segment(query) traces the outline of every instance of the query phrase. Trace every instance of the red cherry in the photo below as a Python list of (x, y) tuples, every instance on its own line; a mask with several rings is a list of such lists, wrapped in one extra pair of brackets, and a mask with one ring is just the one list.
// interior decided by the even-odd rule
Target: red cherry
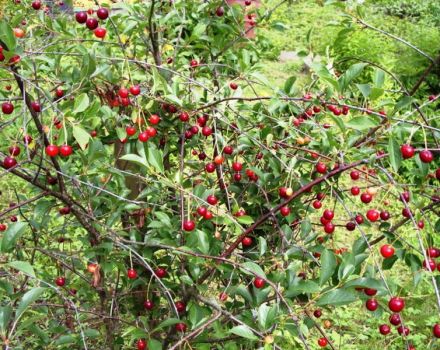
[(436, 179), (439, 180), (440, 180), (440, 168), (438, 168), (435, 173)]
[(288, 206), (284, 206), (280, 208), (280, 214), (285, 217), (289, 215), (291, 211), (289, 207)]
[(206, 137), (210, 137), (208, 136), (212, 135), (213, 132), (211, 128), (207, 126), (204, 126), (202, 129), (202, 134)]
[(32, 9), (39, 10), (40, 10), (42, 5), (41, 1), (40, 0), (37, 0), (33, 1), (31, 5), (34, 8)]
[(232, 165), (232, 169), (237, 172), (241, 171), (243, 167), (242, 163), (236, 162), (235, 161)]
[(190, 118), (188, 113), (186, 112), (181, 112), (179, 115), (179, 117), (180, 121), (185, 122), (189, 121)]
[(371, 210), (368, 210), (366, 215), (368, 219), (372, 222), (374, 222), (378, 220), (380, 216), (380, 212), (374, 209), (369, 209)]
[(424, 163), (430, 163), (432, 162), (434, 158), (433, 153), (429, 150), (424, 150), (420, 152), (419, 155), (420, 160)]
[(4, 224), (0, 224), (0, 232), (2, 232), (6, 230), (7, 228), (8, 227)]
[(157, 268), (155, 271), (156, 276), (161, 279), (167, 276), (167, 271), (163, 268)]
[(365, 294), (369, 296), (373, 296), (377, 294), (377, 290), (375, 289), (369, 288), (365, 288), (364, 291)]
[(410, 329), (407, 327), (405, 327), (401, 325), (397, 329), (397, 330), (400, 335), (404, 334), (402, 335), (408, 336), (410, 332)]
[(147, 344), (144, 339), (139, 339), (136, 344), (137, 348), (137, 350), (146, 350), (147, 348)]
[(440, 255), (440, 250), (436, 248), (432, 247), (430, 247), (426, 249), (426, 253), (428, 257), (435, 258), (439, 257)]
[(315, 200), (312, 204), (312, 206), (316, 209), (320, 209), (322, 207), (322, 203), (318, 200)]
[(242, 177), (243, 176), (239, 173), (235, 173), (234, 176), (234, 181), (236, 182), (240, 182)]
[(355, 223), (350, 221), (350, 223), (349, 221), (346, 225), (346, 229), (349, 231), (354, 231), (356, 229), (356, 225)]
[(159, 116), (155, 114), (154, 114), (150, 116), (149, 121), (151, 124), (156, 125), (157, 125), (160, 121), (161, 120)]
[(17, 163), (16, 159), (10, 156), (6, 156), (3, 161), (3, 167), (6, 169), (10, 169), (16, 166), (17, 164)]
[(14, 112), (14, 107), (12, 103), (8, 102), (4, 102), (2, 105), (2, 112), (7, 115), (12, 114), (13, 110)]
[(152, 310), (154, 308), (154, 304), (153, 301), (152, 301), (148, 299), (144, 301), (144, 305), (143, 303), (145, 309), (148, 310)]
[(96, 30), (94, 29), (98, 28), (98, 26), (99, 24), (97, 19), (93, 18), (88, 18), (86, 21), (86, 25), (89, 30)]
[(355, 196), (359, 195), (360, 191), (360, 188), (356, 186), (353, 186), (350, 191), (351, 191), (351, 194)]
[(80, 24), (82, 24), (86, 23), (88, 17), (86, 12), (82, 11), (77, 13), (76, 13), (75, 17), (76, 21)]
[(403, 310), (405, 306), (405, 302), (402, 298), (398, 297), (392, 297), (389, 301), (388, 305), (390, 310), (397, 313)]
[(139, 141), (143, 142), (147, 142), (149, 140), (149, 136), (147, 132), (145, 131), (140, 133), (139, 133), (138, 137)]
[(231, 155), (232, 154), (234, 150), (232, 146), (227, 145), (227, 146), (224, 147), (223, 152), (224, 153), (228, 155)]
[[(429, 271), (434, 272), (436, 268), (436, 264), (434, 260), (430, 259), (429, 259), (427, 264), (426, 259), (422, 264), (423, 268)], [(429, 269), (428, 267), (429, 265)]]
[(209, 173), (213, 173), (215, 170), (215, 164), (213, 163), (208, 163), (207, 165), (206, 163), (205, 170)]
[(387, 335), (391, 332), (391, 328), (387, 325), (385, 324), (383, 324), (379, 326), (379, 330), (382, 335)]
[(59, 209), (59, 213), (62, 215), (66, 215), (70, 214), (71, 210), (70, 207), (66, 206), (67, 207), (63, 207)]
[(157, 134), (157, 130), (154, 127), (148, 126), (145, 131), (146, 131), (149, 137), (153, 137)]
[(192, 231), (195, 229), (195, 225), (196, 226), (194, 221), (188, 220), (183, 222), (183, 229), (188, 232)]
[(186, 306), (185, 302), (181, 301), (177, 301), (176, 303), (175, 301), (175, 306), (177, 311), (179, 312), (177, 313), (184, 313), (186, 310)]
[(402, 211), (402, 215), (406, 218), (410, 218), (412, 215), (411, 210), (408, 208), (403, 208)]
[(132, 136), (137, 133), (135, 132), (137, 131), (135, 126), (127, 126), (126, 129), (126, 133), (128, 136)]
[(199, 66), (199, 62), (197, 60), (193, 59), (190, 61), (190, 66), (193, 68), (195, 68)]
[(54, 157), (58, 155), (59, 151), (59, 150), (58, 146), (51, 144), (52, 145), (48, 145), (45, 149), (46, 154), (50, 157)]
[(434, 337), (439, 338), (440, 338), (440, 323), (439, 325), (438, 323), (434, 325), (433, 328), (433, 333)]
[(62, 287), (65, 285), (66, 281), (67, 280), (63, 277), (59, 277), (57, 278), (56, 278), (55, 282), (57, 286)]
[(355, 216), (355, 220), (358, 225), (360, 225), (364, 222), (364, 218), (359, 214)]
[(264, 287), (265, 285), (265, 280), (259, 277), (255, 278), (253, 283), (255, 287), (255, 288), (260, 289)]
[(118, 96), (122, 98), (128, 98), (129, 96), (129, 90), (126, 88), (120, 88), (118, 91)]
[(386, 244), (386, 245), (381, 246), (380, 251), (381, 255), (385, 258), (389, 258), (393, 256), (395, 252), (394, 248), (390, 245)]
[(108, 9), (104, 8), (99, 8), (96, 13), (98, 18), (102, 20), (104, 20), (108, 18), (109, 14), (109, 13)]
[(139, 95), (141, 91), (140, 86), (138, 85), (134, 85), (132, 86), (131, 86), (129, 90), (132, 95), (135, 96)]
[(321, 347), (326, 347), (328, 343), (327, 339), (323, 337), (321, 338), (319, 338), (318, 341), (318, 345)]
[(31, 103), (31, 107), (33, 111), (37, 113), (41, 112), (41, 106), (38, 102), (34, 101), (32, 102)]
[(97, 38), (103, 38), (105, 37), (107, 32), (105, 28), (103, 28), (99, 27), (94, 30), (94, 33)]
[(360, 173), (358, 171), (354, 170), (350, 172), (350, 176), (352, 180), (358, 180), (360, 177)]
[(218, 17), (222, 17), (224, 14), (224, 8), (221, 6), (216, 9), (216, 14)]
[(10, 146), (9, 149), (9, 154), (12, 156), (17, 156), (19, 155), (21, 150), (20, 149), (18, 146), (14, 145), (15, 146)]
[(380, 214), (380, 218), (384, 221), (390, 220), (389, 219), (390, 217), (390, 213), (387, 211), (381, 211)]
[(335, 225), (330, 222), (329, 222), (327, 223), (326, 223), (324, 227), (324, 231), (328, 234), (332, 234), (335, 230)]
[(69, 145), (63, 145), (59, 148), (59, 152), (63, 157), (67, 157), (71, 155), (73, 151), (72, 147)]
[(323, 217), (327, 220), (331, 221), (334, 217), (334, 212), (328, 209), (326, 209), (323, 214)]
[(218, 199), (213, 195), (209, 195), (207, 198), (207, 202), (211, 205), (216, 205), (218, 203)]
[(365, 192), (363, 193), (362, 193), (360, 198), (363, 203), (367, 204), (371, 202), (373, 198), (372, 195), (366, 192)]
[(313, 314), (316, 318), (320, 318), (322, 315), (322, 311), (319, 309), (318, 309), (314, 311)]
[(320, 162), (318, 162), (315, 166), (316, 171), (321, 174), (325, 174), (327, 171), (327, 167), (324, 163)]
[(378, 307), (379, 305), (376, 299), (368, 299), (366, 302), (366, 308), (370, 311), (375, 311)]
[(253, 241), (251, 237), (247, 236), (243, 238), (242, 241), (242, 245), (246, 247), (248, 247), (252, 245)]
[(238, 85), (236, 83), (232, 82), (231, 81), (230, 85), (229, 85), (232, 90), (236, 90), (238, 87)]
[(420, 229), (423, 229), (424, 227), (424, 221), (422, 220), (420, 220), (417, 225)]
[(410, 193), (407, 191), (403, 192), (402, 192), (400, 196), (400, 200), (405, 203), (409, 203), (410, 201)]
[(128, 269), (127, 272), (127, 277), (130, 279), (135, 279), (137, 278), (137, 274), (136, 270), (131, 268), (132, 269)]
[(399, 325), (401, 323), (401, 319), (399, 314), (395, 313), (393, 314), (389, 317), (389, 319), (390, 323), (395, 326)]
[(184, 333), (186, 331), (187, 327), (185, 323), (180, 322), (175, 325), (175, 330), (178, 332)]
[(402, 156), (404, 159), (408, 159), (413, 157), (415, 153), (415, 150), (411, 145), (407, 144), (405, 144), (400, 147), (401, 152)]

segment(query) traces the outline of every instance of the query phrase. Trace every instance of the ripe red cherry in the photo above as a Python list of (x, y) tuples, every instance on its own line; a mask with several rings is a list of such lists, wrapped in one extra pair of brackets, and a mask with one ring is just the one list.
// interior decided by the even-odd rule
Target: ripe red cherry
[(382, 335), (388, 335), (390, 333), (391, 329), (388, 325), (384, 324), (383, 324), (379, 326), (379, 330)]
[(4, 224), (0, 224), (0, 231), (2, 232), (6, 230), (7, 228), (8, 227)]
[(224, 8), (221, 6), (216, 9), (216, 14), (218, 17), (222, 17), (224, 14)]
[(177, 313), (184, 313), (186, 310), (186, 306), (185, 302), (181, 301), (177, 301), (176, 303), (175, 301), (175, 306), (177, 311), (179, 312)]
[(372, 195), (367, 192), (363, 192), (365, 193), (362, 193), (360, 198), (363, 203), (367, 204), (371, 202), (373, 198)]
[(436, 179), (439, 180), (440, 180), (440, 168), (438, 168), (435, 173)]
[(243, 167), (242, 163), (238, 162), (234, 162), (232, 165), (232, 169), (237, 172), (241, 171)]
[(398, 327), (397, 330), (400, 335), (405, 334), (403, 335), (408, 336), (410, 332), (410, 329), (407, 327), (405, 327), (401, 325), (401, 326)]
[(153, 137), (157, 134), (157, 130), (154, 127), (148, 126), (145, 131), (146, 131), (149, 137)]
[(186, 331), (187, 327), (185, 323), (180, 322), (175, 325), (175, 330), (178, 332), (184, 333)]
[(390, 310), (397, 313), (403, 310), (405, 306), (405, 302), (402, 298), (398, 297), (392, 297), (389, 301), (388, 305)]
[(207, 198), (207, 202), (211, 205), (216, 205), (218, 203), (218, 199), (213, 195), (209, 195)]
[(59, 152), (63, 157), (67, 157), (71, 155), (73, 151), (72, 147), (69, 145), (63, 145), (59, 148)]
[(127, 126), (126, 128), (126, 132), (128, 136), (133, 136), (136, 132), (136, 127), (134, 126)]
[(96, 30), (94, 29), (98, 28), (98, 26), (99, 24), (97, 19), (93, 18), (88, 18), (86, 21), (86, 25), (89, 30)]
[(380, 214), (380, 218), (385, 221), (389, 220), (390, 216), (390, 213), (387, 211), (381, 211)]
[(359, 195), (360, 192), (360, 188), (357, 186), (353, 186), (350, 191), (351, 191), (351, 194), (355, 196)]
[(390, 323), (395, 326), (399, 325), (401, 323), (401, 319), (399, 314), (395, 313), (393, 314), (389, 317), (389, 319)]
[(151, 124), (156, 125), (157, 125), (160, 121), (161, 120), (159, 116), (155, 114), (154, 114), (150, 116), (149, 121)]
[(127, 272), (127, 276), (129, 279), (133, 279), (137, 278), (137, 273), (135, 269), (128, 269)]
[(440, 323), (439, 325), (438, 323), (434, 325), (433, 328), (433, 333), (434, 337), (439, 338), (440, 338)]
[(10, 146), (9, 149), (9, 154), (12, 156), (17, 156), (19, 155), (21, 150), (20, 149), (18, 146), (14, 145), (15, 146)]
[(335, 230), (335, 225), (330, 222), (329, 222), (327, 223), (326, 223), (324, 227), (324, 231), (328, 234), (332, 234)]
[(229, 85), (232, 90), (236, 90), (238, 87), (238, 85), (236, 83), (232, 82), (231, 81), (230, 85)]
[(50, 157), (54, 157), (58, 155), (59, 151), (59, 150), (58, 146), (51, 144), (53, 145), (48, 145), (45, 149), (46, 154)]
[(194, 230), (196, 225), (195, 226), (195, 222), (191, 220), (188, 220), (183, 222), (183, 229), (188, 232), (192, 231)]
[(405, 203), (409, 203), (410, 201), (410, 193), (407, 191), (400, 193), (400, 200)]
[(137, 348), (137, 350), (146, 350), (147, 348), (147, 344), (144, 339), (139, 339), (136, 344)]
[(360, 177), (360, 173), (358, 171), (354, 170), (350, 172), (350, 176), (352, 180), (358, 180)]
[(351, 221), (346, 224), (346, 229), (349, 231), (354, 231), (356, 228), (356, 224), (353, 222)]
[(326, 347), (328, 343), (327, 339), (323, 337), (321, 338), (319, 338), (318, 341), (318, 345), (321, 347)]
[(370, 311), (375, 311), (378, 307), (379, 305), (376, 299), (368, 299), (366, 302), (366, 308)]
[(148, 310), (152, 310), (154, 308), (154, 304), (153, 301), (152, 301), (148, 299), (144, 301), (144, 305), (143, 303), (145, 309)]
[(325, 194), (321, 192), (320, 192), (316, 194), (316, 199), (321, 201), (322, 200), (325, 198)]
[(252, 245), (253, 241), (251, 237), (247, 236), (243, 238), (242, 241), (242, 245), (246, 247), (248, 247)]
[(323, 217), (327, 220), (331, 221), (334, 217), (334, 212), (332, 210), (326, 209), (323, 213)]
[(147, 142), (149, 140), (149, 136), (147, 132), (145, 131), (140, 133), (139, 133), (138, 137), (139, 141), (143, 142)]
[(104, 20), (108, 18), (109, 14), (109, 13), (108, 9), (104, 8), (99, 8), (96, 13), (98, 18), (102, 20)]
[(411, 210), (408, 208), (403, 208), (402, 211), (402, 215), (406, 218), (410, 218), (412, 215)]
[(215, 164), (213, 163), (208, 163), (207, 165), (206, 163), (205, 170), (209, 173), (211, 173), (215, 171)]
[[(426, 259), (422, 264), (423, 268), (424, 268), (429, 271), (434, 272), (436, 268), (436, 264), (434, 260), (430, 259), (429, 259), (427, 264)], [(428, 267), (429, 265), (429, 269)]]
[(224, 153), (228, 155), (231, 155), (232, 154), (234, 150), (232, 146), (227, 145), (227, 146), (224, 147), (223, 152)]
[(432, 247), (430, 247), (426, 249), (426, 253), (428, 257), (435, 258), (439, 257), (440, 255), (440, 250), (436, 248)]
[(322, 207), (322, 203), (318, 200), (315, 200), (312, 204), (312, 206), (316, 209), (320, 209)]
[(7, 115), (12, 114), (13, 110), (14, 112), (14, 107), (12, 103), (8, 102), (4, 102), (2, 105), (2, 112)]
[(129, 96), (129, 90), (126, 88), (120, 88), (118, 91), (118, 93), (119, 97), (124, 98), (128, 98)]
[(260, 289), (264, 287), (265, 286), (265, 282), (263, 278), (258, 277), (256, 278), (255, 278), (253, 283), (255, 287), (255, 288)]
[(243, 176), (239, 173), (235, 173), (234, 176), (234, 181), (236, 182), (240, 182), (242, 177)]
[(321, 174), (325, 174), (327, 171), (327, 167), (324, 163), (320, 162), (318, 162), (315, 166), (316, 171)]
[(415, 153), (415, 150), (411, 145), (407, 144), (405, 144), (400, 147), (401, 152), (402, 156), (404, 159), (408, 159), (413, 157)]
[(373, 296), (377, 294), (377, 290), (372, 288), (365, 288), (364, 291), (365, 294), (369, 296)]
[(361, 225), (364, 221), (364, 219), (362, 215), (359, 214), (355, 216), (355, 220), (358, 225)]
[(190, 118), (188, 113), (186, 112), (181, 112), (179, 115), (179, 117), (180, 121), (185, 122), (189, 121)]
[(42, 5), (41, 1), (40, 0), (37, 0), (33, 1), (31, 5), (34, 8), (32, 9), (39, 10), (40, 10)]
[(316, 318), (320, 318), (322, 315), (322, 311), (320, 309), (316, 309), (313, 313), (313, 314)]
[(107, 32), (105, 28), (103, 28), (99, 27), (94, 30), (94, 33), (97, 38), (103, 38), (105, 37)]
[(285, 217), (289, 215), (291, 210), (290, 209), (288, 206), (284, 206), (280, 208), (280, 213), (282, 216), (286, 216)]
[(129, 90), (132, 95), (136, 96), (140, 94), (141, 90), (139, 85), (135, 85), (131, 86)]
[(56, 278), (55, 282), (57, 286), (61, 287), (65, 285), (66, 281), (67, 280), (63, 277), (59, 277), (57, 278)]
[(200, 216), (204, 216), (207, 212), (208, 211), (206, 207), (202, 206), (197, 208), (197, 212)]
[(193, 68), (195, 68), (199, 66), (199, 62), (197, 60), (193, 59), (190, 61), (190, 66)]
[(62, 215), (66, 215), (70, 214), (71, 210), (70, 207), (66, 206), (67, 207), (63, 207), (59, 209), (59, 213)]
[(433, 153), (429, 150), (424, 150), (420, 152), (419, 155), (420, 160), (425, 163), (430, 163), (432, 162), (434, 158)]
[(16, 166), (17, 164), (17, 163), (16, 159), (10, 156), (6, 156), (3, 161), (3, 167), (6, 169), (10, 169)]
[(371, 210), (368, 210), (366, 215), (368, 219), (372, 222), (374, 222), (378, 220), (380, 216), (380, 214), (377, 210), (373, 209), (369, 209)]
[(155, 271), (156, 276), (161, 279), (167, 276), (167, 271), (163, 268), (157, 268)]
[(41, 106), (38, 102), (34, 101), (31, 102), (31, 107), (33, 111), (37, 113), (41, 112)]
[(385, 258), (389, 258), (393, 256), (395, 252), (394, 248), (390, 245), (386, 244), (382, 246), (381, 245), (380, 251), (381, 255)]
[(212, 128), (211, 128), (208, 126), (204, 126), (202, 129), (202, 133), (205, 137), (209, 137), (213, 133)]
[(80, 24), (82, 24), (86, 23), (88, 17), (86, 12), (82, 11), (77, 13), (76, 13), (75, 17), (76, 21)]

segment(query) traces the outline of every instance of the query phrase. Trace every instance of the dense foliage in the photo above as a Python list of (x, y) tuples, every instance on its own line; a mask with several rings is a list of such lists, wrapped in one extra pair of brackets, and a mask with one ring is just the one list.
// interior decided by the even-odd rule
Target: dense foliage
[[(0, 334), (4, 349), (315, 349), (319, 348), (366, 349), (377, 343), (389, 349), (436, 349), (440, 335), (438, 275), (440, 211), (440, 119), (438, 115), (438, 47), (396, 37), (387, 23), (368, 23), (369, 7), (349, 1), (319, 8), (337, 14), (332, 33), (318, 47), (311, 31), (304, 39), (305, 70), (285, 76), (280, 86), (273, 86), (262, 72), (262, 58), (272, 57), (277, 44), (263, 35), (271, 28), (289, 34), (289, 10), (300, 5), (287, 1), (263, 3), (259, 8), (252, 0), (233, 5), (233, 1), (142, 1), (72, 13), (69, 2), (50, 5), (42, 0), (15, 0), (5, 6), (0, 24), (0, 133), (2, 204), (0, 208)], [(384, 44), (401, 48), (405, 59), (412, 56), (412, 71), (395, 62), (383, 61)], [(248, 38), (255, 26), (259, 30), (256, 41)], [(356, 320), (367, 326), (357, 335)], [(439, 38), (439, 31), (431, 30), (432, 38)]]

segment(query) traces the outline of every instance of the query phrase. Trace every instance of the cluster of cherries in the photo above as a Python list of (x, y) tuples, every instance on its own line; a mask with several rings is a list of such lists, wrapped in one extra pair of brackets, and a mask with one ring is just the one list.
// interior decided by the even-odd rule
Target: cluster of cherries
[(75, 16), (76, 21), (80, 24), (85, 24), (88, 29), (94, 31), (94, 35), (98, 38), (103, 39), (106, 35), (107, 32), (105, 28), (99, 27), (99, 23), (98, 19), (104, 21), (109, 17), (109, 13), (108, 9), (104, 8), (99, 8), (96, 12), (97, 19), (93, 17), (88, 17), (93, 15), (94, 11), (90, 8), (86, 13), (85, 11), (77, 12)]

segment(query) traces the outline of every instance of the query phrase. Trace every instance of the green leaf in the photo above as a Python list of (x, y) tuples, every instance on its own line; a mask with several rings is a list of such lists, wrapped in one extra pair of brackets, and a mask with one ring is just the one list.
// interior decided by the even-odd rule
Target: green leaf
[(368, 64), (364, 63), (358, 63), (349, 67), (347, 71), (340, 77), (338, 81), (340, 89), (341, 93), (342, 92), (347, 89), (348, 85), (357, 77), (361, 74), (363, 70)]
[(286, 94), (290, 94), (293, 93), (293, 89), (292, 89), (296, 80), (296, 76), (290, 76), (286, 81), (284, 85), (284, 90)]
[(6, 333), (8, 326), (9, 321), (11, 317), (12, 313), (13, 310), (11, 306), (7, 305), (8, 306), (0, 307), (0, 334), (2, 335), (6, 335)]
[(364, 117), (356, 117), (350, 120), (346, 123), (346, 127), (352, 128), (358, 130), (364, 130), (372, 128), (377, 126), (378, 124), (376, 121), (368, 117), (362, 116)]
[(322, 285), (329, 280), (334, 273), (335, 270), (337, 266), (336, 258), (333, 252), (329, 250), (324, 250), (324, 251), (321, 255), (320, 262), (321, 260), (321, 272), (319, 280), (319, 284)]
[(13, 268), (22, 272), (31, 277), (35, 278), (35, 272), (32, 266), (29, 262), (21, 261), (13, 261), (7, 264), (7, 265)]
[(317, 299), (316, 305), (320, 306), (329, 305), (333, 305), (335, 306), (349, 304), (357, 300), (358, 298), (355, 292), (353, 291), (341, 289), (336, 289), (329, 292), (323, 295)]
[(180, 319), (174, 318), (168, 318), (159, 324), (152, 332), (156, 332), (156, 331), (161, 329), (164, 328), (174, 325), (182, 321), (178, 320)]
[(383, 85), (385, 80), (385, 73), (382, 69), (376, 68), (375, 71), (373, 79), (374, 84), (376, 88), (382, 88)]
[(370, 97), (371, 100), (374, 100), (378, 98), (383, 95), (384, 91), (384, 89), (380, 88), (373, 87), (371, 90)]
[(155, 339), (150, 339), (148, 342), (148, 347), (146, 347), (150, 350), (162, 350), (162, 343)]
[(24, 294), (17, 309), (15, 319), (19, 319), (29, 306), (31, 304), (38, 299), (43, 292), (46, 291), (46, 288), (40, 287), (35, 287)]
[(248, 262), (243, 263), (241, 266), (245, 268), (247, 270), (242, 269), (243, 272), (247, 274), (256, 275), (258, 276), (266, 279), (266, 276), (264, 272), (261, 268), (260, 266), (253, 262), (248, 261)]
[(231, 333), (239, 336), (245, 338), (252, 340), (258, 340), (258, 337), (254, 335), (252, 331), (248, 326), (244, 325), (241, 325), (234, 327), (228, 331)]
[(4, 252), (8, 252), (15, 248), (16, 243), (19, 238), (24, 232), (27, 225), (27, 223), (23, 222), (18, 222), (14, 223), (11, 223), (8, 227), (4, 234), (3, 238), (1, 242), (1, 251)]
[(259, 324), (262, 329), (266, 329), (267, 319), (267, 318), (270, 308), (266, 303), (262, 303), (258, 309), (258, 320)]
[(362, 278), (358, 278), (351, 280), (344, 284), (344, 289), (352, 287), (355, 288), (355, 287), (372, 288), (378, 290), (386, 290), (385, 286), (383, 285), (382, 281), (377, 280), (372, 278), (360, 277)]
[(197, 233), (198, 243), (197, 248), (204, 254), (209, 254), (209, 240), (208, 236), (205, 232), (201, 230), (197, 230), (196, 233)]
[(71, 344), (76, 342), (76, 338), (74, 336), (70, 335), (62, 335), (55, 341), (55, 345), (58, 345)]
[(146, 160), (139, 156), (134, 154), (127, 154), (123, 156), (118, 159), (133, 162), (141, 166), (143, 166), (147, 167), (148, 165), (146, 161)]
[(160, 150), (156, 149), (154, 145), (151, 144), (152, 146), (148, 148), (147, 155), (148, 163), (152, 165), (155, 169), (161, 173), (164, 173), (163, 156), (162, 152)]
[(267, 243), (266, 239), (260, 236), (259, 239), (259, 252), (260, 256), (262, 256), (266, 253), (267, 249)]
[(399, 145), (395, 139), (391, 136), (392, 137), (389, 137), (388, 147), (389, 159), (392, 166), (396, 173), (399, 169), (401, 165), (402, 159), (402, 157)]
[(254, 221), (252, 217), (245, 215), (243, 216), (237, 217), (237, 222), (241, 223), (242, 224), (249, 225), (253, 223)]
[(82, 93), (82, 94), (75, 98), (75, 100), (73, 112), (75, 114), (83, 112), (87, 109), (90, 104), (90, 101), (88, 96), (86, 93)]
[(290, 286), (286, 293), (286, 297), (294, 297), (300, 294), (309, 293), (316, 293), (320, 291), (320, 289), (317, 283), (313, 281), (307, 280), (299, 280), (297, 284)]
[(96, 68), (96, 62), (95, 57), (91, 54), (89, 53), (85, 55), (84, 54), (81, 68), (82, 66), (80, 75), (82, 79), (86, 78), (89, 79), (94, 76), (94, 75)]
[(394, 112), (396, 112), (406, 107), (411, 104), (414, 100), (414, 98), (410, 96), (404, 96), (396, 103)]
[(15, 49), (16, 45), (16, 41), (15, 36), (11, 27), (6, 21), (1, 21), (0, 24), (0, 40), (4, 42), (6, 44), (8, 51), (12, 51)]
[(303, 219), (301, 223), (301, 238), (305, 239), (311, 231), (312, 230), (312, 226), (310, 220), (308, 219)]
[(371, 92), (371, 86), (368, 84), (356, 84), (356, 85), (366, 100), (368, 98)]
[(85, 149), (91, 137), (90, 134), (80, 127), (75, 125), (73, 125), (73, 136), (83, 150)]

